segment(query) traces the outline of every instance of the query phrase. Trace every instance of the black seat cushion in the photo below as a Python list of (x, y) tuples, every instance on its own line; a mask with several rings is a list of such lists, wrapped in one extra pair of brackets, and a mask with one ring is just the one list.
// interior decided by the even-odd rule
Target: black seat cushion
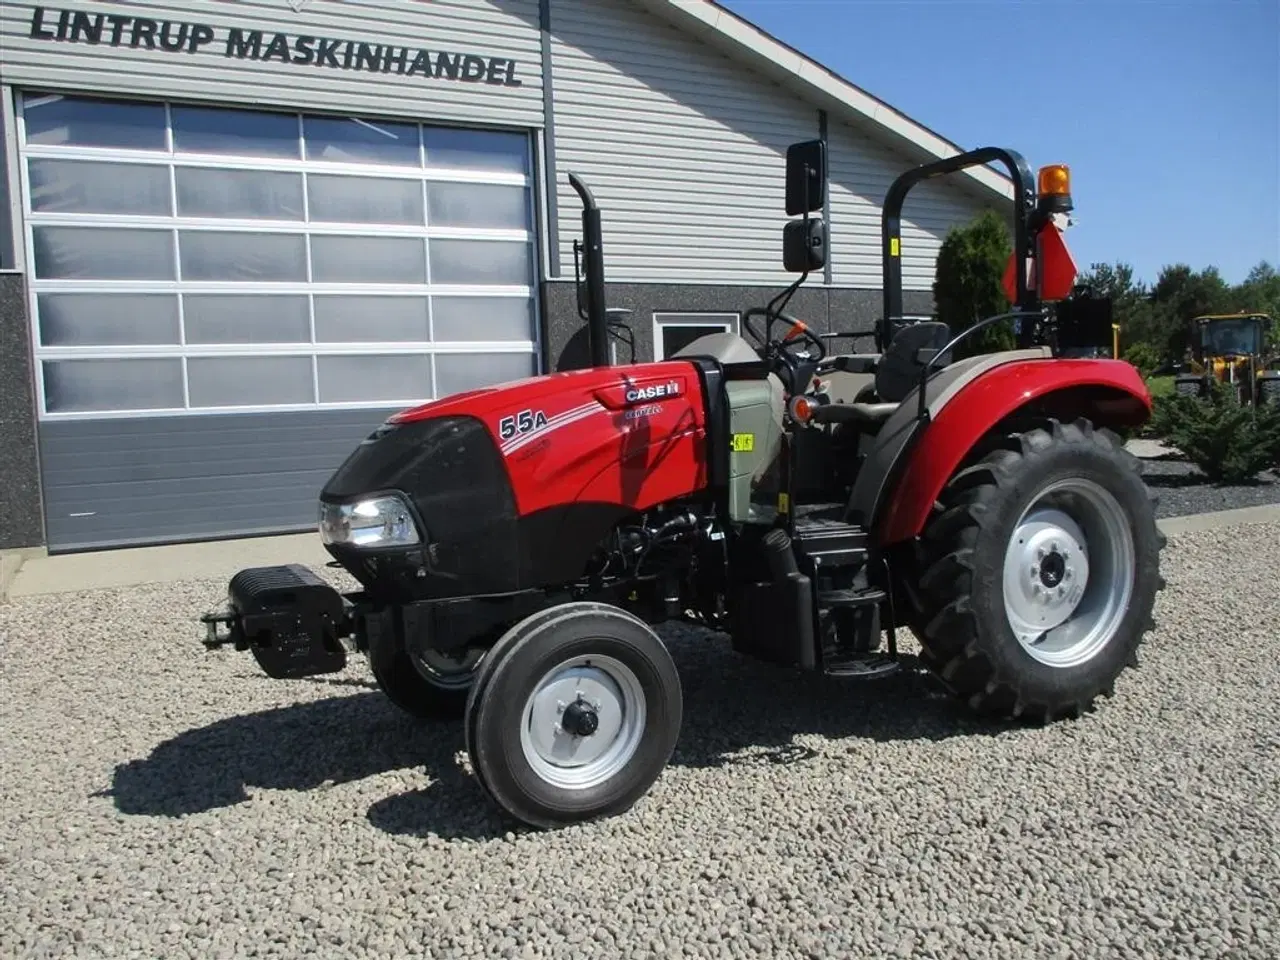
[[(952, 338), (950, 328), (946, 323), (935, 321), (921, 321), (902, 328), (897, 332), (876, 369), (875, 386), (878, 398), (885, 403), (901, 403), (919, 383), (923, 368)], [(936, 363), (934, 369), (940, 369), (950, 363), (950, 357), (944, 357)]]

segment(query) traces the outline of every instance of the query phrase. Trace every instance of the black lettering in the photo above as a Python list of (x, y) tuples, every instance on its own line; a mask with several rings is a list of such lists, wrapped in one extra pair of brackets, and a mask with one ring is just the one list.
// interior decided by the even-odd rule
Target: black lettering
[(204, 24), (197, 24), (192, 26), (190, 33), (190, 38), (188, 46), (188, 52), (193, 54), (197, 52), (199, 48), (211, 42), (214, 37), (214, 31), (212, 27)]
[(394, 47), (389, 45), (384, 48), (384, 54), (382, 66), (382, 72), (386, 73), (390, 72), (393, 64), (398, 65), (398, 73), (403, 75), (406, 71), (407, 67), (409, 51), (407, 47)]
[[(187, 43), (188, 33), (191, 28), (187, 23), (175, 24), (170, 21), (164, 21), (161, 25), (159, 40), (161, 48), (166, 51), (175, 52), (181, 51)], [(173, 32), (176, 25), (176, 36)]]
[(272, 38), (267, 48), (262, 54), (261, 59), (265, 61), (274, 57), (285, 63), (290, 62), (290, 48), (288, 38), (284, 33), (276, 33)]
[(379, 70), (381, 64), (383, 47), (379, 45), (375, 46), (361, 42), (358, 46), (358, 51), (356, 59), (356, 70), (367, 69), (374, 72)]
[(463, 69), (462, 78), (464, 81), (473, 82), (480, 80), (485, 75), (486, 67), (485, 61), (481, 57), (474, 55), (466, 55), (463, 59)]
[(316, 38), (308, 36), (300, 36), (295, 39), (294, 45), (295, 51), (291, 61), (296, 64), (307, 65), (313, 62), (315, 58), (315, 51), (313, 48)]
[[(232, 27), (227, 29), (224, 56), (230, 58), (279, 61), (287, 63), (442, 79), (509, 87), (524, 86), (517, 74), (517, 62), (509, 58), (426, 50), (402, 45), (319, 38)], [(44, 6), (32, 6), (29, 28), (30, 39), (121, 46), (127, 40), (130, 47), (194, 54), (217, 39), (217, 29), (211, 25), (119, 15), (58, 10), (56, 27), (52, 21), (54, 11)]]
[(33, 7), (30, 31), (29, 35), (31, 39), (51, 40), (55, 39), (55, 34), (44, 26), (44, 21), (45, 9), (40, 6)]
[(70, 38), (72, 42), (81, 42), (82, 39), (94, 44), (101, 43), (104, 20), (104, 15), (100, 14), (93, 15), (77, 12), (73, 14)]
[(132, 22), (132, 17), (116, 15), (108, 15), (108, 21), (111, 25), (112, 29), (111, 37), (109, 42), (111, 46), (115, 47), (121, 45), (124, 29)]
[(456, 54), (452, 55), (442, 52), (437, 54), (435, 77), (438, 78), (447, 73), (449, 79), (457, 79), (460, 63), (460, 56)]
[(328, 40), (323, 38), (318, 41), (318, 45), (315, 58), (316, 65), (338, 67), (340, 67), (335, 55), (335, 50), (339, 45), (339, 41)]
[(429, 53), (419, 48), (412, 63), (405, 72), (407, 76), (412, 76), (419, 72), (429, 78), (432, 74)]
[(130, 45), (135, 49), (144, 43), (148, 49), (155, 49), (155, 35), (158, 29), (157, 21), (147, 18), (138, 18), (134, 21)]
[(246, 33), (238, 28), (230, 28), (228, 32), (225, 51), (225, 56), (229, 57), (233, 56), (243, 59), (247, 58), (259, 59), (261, 55), (262, 33), (256, 30)]

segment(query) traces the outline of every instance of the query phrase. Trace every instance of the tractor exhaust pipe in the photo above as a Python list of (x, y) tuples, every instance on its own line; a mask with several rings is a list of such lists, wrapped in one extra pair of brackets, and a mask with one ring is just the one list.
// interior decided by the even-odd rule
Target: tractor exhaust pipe
[[(590, 190), (576, 174), (569, 172), (567, 178), (583, 203), (582, 221), (583, 229), (582, 241), (574, 240), (575, 268), (575, 280), (577, 287), (579, 316), (588, 323), (591, 363), (593, 367), (610, 366), (609, 334), (606, 309), (602, 243), (601, 213)], [(583, 257), (583, 272), (585, 276), (585, 306), (583, 302), (584, 283), (579, 276), (579, 251)]]

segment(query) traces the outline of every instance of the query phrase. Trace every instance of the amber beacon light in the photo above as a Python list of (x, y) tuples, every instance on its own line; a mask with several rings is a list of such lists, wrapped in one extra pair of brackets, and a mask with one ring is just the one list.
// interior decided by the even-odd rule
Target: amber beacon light
[(1054, 164), (1041, 167), (1038, 172), (1038, 192), (1042, 209), (1053, 213), (1069, 211), (1073, 208), (1070, 185), (1070, 167), (1065, 164)]

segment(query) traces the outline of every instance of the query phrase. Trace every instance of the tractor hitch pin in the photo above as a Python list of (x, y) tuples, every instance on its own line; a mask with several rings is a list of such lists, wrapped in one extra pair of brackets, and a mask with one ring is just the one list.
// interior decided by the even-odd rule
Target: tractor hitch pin
[(229, 611), (205, 613), (200, 619), (206, 626), (206, 636), (202, 643), (208, 649), (215, 649), (236, 642), (237, 638), (232, 630), (228, 629), (225, 633), (219, 632), (218, 625), (225, 625), (229, 628), (234, 624), (234, 615)]

